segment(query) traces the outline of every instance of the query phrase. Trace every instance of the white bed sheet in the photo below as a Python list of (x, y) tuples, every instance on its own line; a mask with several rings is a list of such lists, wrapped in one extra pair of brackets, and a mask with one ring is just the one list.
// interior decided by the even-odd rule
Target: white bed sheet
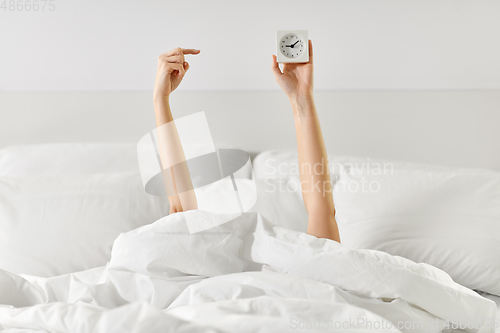
[[(171, 215), (154, 223), (120, 235), (114, 243), (111, 261), (105, 266), (82, 272), (47, 278), (16, 275), (0, 269), (0, 327), (9, 332), (253, 332), (297, 332), (301, 326), (307, 332), (342, 332), (350, 331), (333, 325), (355, 322), (359, 329), (374, 325), (387, 325), (371, 329), (378, 332), (444, 332), (445, 319), (459, 318), (465, 320), (494, 317), (497, 310), (495, 304), (470, 290), (453, 282), (447, 274), (427, 264), (417, 264), (406, 259), (371, 250), (351, 250), (338, 243), (272, 225), (258, 214), (249, 213), (233, 221), (197, 234), (189, 234), (185, 219), (186, 215), (204, 222), (217, 217), (201, 210)], [(418, 321), (429, 326), (424, 329), (388, 327), (388, 319), (394, 324)], [(484, 326), (467, 332), (494, 332), (492, 328)]]
[(497, 307), (497, 313), (495, 325), (496, 326), (495, 333), (500, 333), (500, 296), (498, 296), (482, 292), (479, 291), (478, 294), (496, 303)]

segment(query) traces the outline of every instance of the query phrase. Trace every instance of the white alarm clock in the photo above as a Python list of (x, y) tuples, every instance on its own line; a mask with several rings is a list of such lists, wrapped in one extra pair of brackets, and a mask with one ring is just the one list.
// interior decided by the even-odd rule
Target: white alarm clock
[(277, 37), (277, 62), (282, 63), (305, 63), (309, 61), (308, 38), (308, 30), (278, 30), (276, 35)]

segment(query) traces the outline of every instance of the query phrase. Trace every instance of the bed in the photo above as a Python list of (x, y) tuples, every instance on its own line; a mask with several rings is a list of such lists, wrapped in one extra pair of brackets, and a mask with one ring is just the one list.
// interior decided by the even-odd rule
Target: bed
[[(168, 201), (145, 193), (137, 161), (137, 146), (132, 144), (46, 144), (11, 146), (0, 151), (0, 328), (7, 332), (306, 332), (499, 332), (500, 264), (500, 173), (491, 170), (459, 168), (345, 156), (329, 155), (337, 214), (342, 244), (306, 235), (307, 214), (301, 200), (296, 151), (272, 150), (261, 152), (253, 161), (253, 169), (241, 173), (236, 182), (242, 194), (246, 188), (257, 188), (257, 203), (247, 212), (225, 220), (223, 215), (204, 210), (168, 215)], [(211, 204), (223, 205), (230, 193), (225, 183), (210, 188)], [(193, 231), (189, 224), (193, 222), (201, 224), (211, 221), (211, 227)]]

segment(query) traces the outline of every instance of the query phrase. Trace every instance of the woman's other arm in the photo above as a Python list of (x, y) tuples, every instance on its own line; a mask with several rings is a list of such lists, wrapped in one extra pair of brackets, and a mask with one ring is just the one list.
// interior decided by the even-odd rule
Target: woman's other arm
[(304, 203), (309, 216), (307, 232), (315, 237), (332, 239), (340, 243), (340, 237), (338, 228), (335, 218), (335, 210), (332, 192), (332, 185), (330, 177), (327, 154), (322, 133), (313, 98), (313, 60), (312, 43), (309, 39), (309, 63), (287, 63), (283, 65), (283, 71), (281, 71), (274, 54), (272, 68), (276, 80), (287, 95), (290, 101), (294, 116), (298, 150), (301, 186)]
[[(199, 54), (200, 50), (177, 48), (159, 56), (158, 65), (153, 98), (158, 136), (158, 145), (160, 156), (164, 171), (163, 176), (167, 192), (170, 205), (170, 214), (195, 209), (197, 209), (197, 203), (188, 168), (186, 163), (184, 154), (171, 111), (169, 101), (170, 94), (177, 88), (184, 77), (190, 65), (185, 61), (184, 54)], [(175, 165), (175, 168), (167, 168)]]

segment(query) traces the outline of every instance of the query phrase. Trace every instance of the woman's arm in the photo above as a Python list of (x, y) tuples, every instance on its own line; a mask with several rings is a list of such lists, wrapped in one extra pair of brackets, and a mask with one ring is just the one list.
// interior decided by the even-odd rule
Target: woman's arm
[[(158, 147), (162, 164), (163, 177), (167, 192), (170, 205), (170, 214), (195, 209), (197, 209), (197, 203), (188, 168), (185, 162), (185, 157), (170, 108), (169, 101), (169, 96), (178, 86), (189, 68), (189, 64), (184, 59), (184, 54), (199, 54), (200, 50), (177, 48), (159, 56), (158, 66), (153, 98), (158, 137)], [(171, 166), (173, 168), (165, 168)]]
[(309, 216), (308, 225), (308, 233), (317, 237), (331, 239), (340, 243), (340, 237), (335, 217), (335, 209), (333, 201), (332, 188), (327, 155), (322, 133), (313, 98), (313, 60), (312, 43), (309, 39), (309, 62), (304, 64), (290, 63), (283, 64), (283, 72), (281, 71), (274, 55), (272, 67), (276, 80), (287, 95), (290, 101), (294, 115), (298, 149), (300, 176), (303, 200)]

